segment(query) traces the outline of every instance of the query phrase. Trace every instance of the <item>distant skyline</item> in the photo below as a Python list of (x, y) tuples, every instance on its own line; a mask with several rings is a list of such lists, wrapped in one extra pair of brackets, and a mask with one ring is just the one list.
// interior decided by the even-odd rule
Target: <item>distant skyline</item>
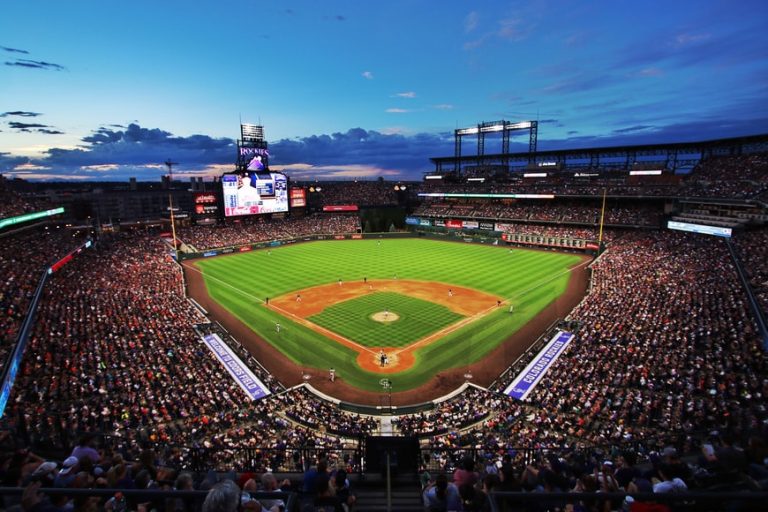
[[(10, 1), (0, 4), (0, 174), (34, 180), (159, 180), (168, 158), (180, 163), (173, 171), (180, 177), (218, 175), (233, 168), (240, 121), (263, 124), (271, 152), (270, 166), (297, 179), (417, 179), (432, 168), (429, 157), (453, 155), (453, 130), (486, 121), (539, 120), (539, 150), (692, 141), (768, 133), (768, 3), (761, 1), (579, 1), (557, 0), (464, 2), (460, 1), (262, 1), (230, 0), (193, 4), (178, 2)], [(513, 151), (527, 150), (527, 135), (512, 138)], [(487, 153), (500, 151), (500, 139), (487, 139)], [(464, 154), (475, 152), (470, 142)]]

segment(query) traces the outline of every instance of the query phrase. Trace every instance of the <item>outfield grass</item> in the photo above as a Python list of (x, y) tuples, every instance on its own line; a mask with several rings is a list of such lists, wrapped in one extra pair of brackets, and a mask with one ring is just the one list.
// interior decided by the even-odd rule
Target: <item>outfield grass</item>
[[(456, 313), (441, 305), (392, 292), (379, 292), (342, 302), (327, 308), (321, 313), (308, 317), (312, 322), (336, 332), (366, 347), (403, 347), (463, 318), (460, 314)], [(383, 323), (370, 318), (371, 314), (385, 311), (398, 315), (399, 319), (390, 323)]]
[[(380, 391), (379, 375), (359, 369), (354, 351), (280, 315), (262, 306), (264, 299), (331, 282), (395, 278), (435, 281), (473, 288), (509, 299), (516, 305), (512, 316), (502, 308), (417, 351), (415, 367), (392, 376), (396, 391), (410, 389), (427, 381), (436, 373), (447, 368), (460, 367), (477, 361), (532, 318), (566, 289), (569, 277), (567, 269), (580, 261), (577, 255), (418, 239), (371, 239), (304, 243), (197, 261), (211, 296), (296, 363), (324, 370), (333, 366), (340, 377), (350, 384), (370, 391)], [(283, 327), (278, 335), (273, 325), (279, 321)]]

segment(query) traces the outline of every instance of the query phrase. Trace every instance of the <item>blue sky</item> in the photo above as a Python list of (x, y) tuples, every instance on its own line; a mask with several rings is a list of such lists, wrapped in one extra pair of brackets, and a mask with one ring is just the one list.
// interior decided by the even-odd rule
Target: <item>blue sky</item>
[[(32, 179), (113, 180), (159, 180), (167, 157), (179, 162), (178, 173), (209, 176), (232, 169), (240, 121), (264, 124), (274, 167), (302, 179), (361, 178), (416, 179), (432, 168), (428, 158), (453, 154), (453, 130), (486, 121), (539, 119), (539, 149), (700, 140), (768, 132), (768, 1), (506, 1), (244, 1), (191, 2), (134, 0), (130, 2), (9, 0), (0, 3), (0, 173)], [(526, 137), (513, 138), (512, 150), (527, 149)], [(500, 140), (489, 139), (487, 153), (500, 150)]]

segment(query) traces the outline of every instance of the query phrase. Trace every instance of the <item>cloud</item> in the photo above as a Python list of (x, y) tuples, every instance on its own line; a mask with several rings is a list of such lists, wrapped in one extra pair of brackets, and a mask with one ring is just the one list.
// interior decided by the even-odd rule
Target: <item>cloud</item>
[(0, 152), (0, 172), (4, 173), (9, 171), (19, 166), (29, 162), (29, 158), (20, 156), (14, 156), (9, 153), (5, 152)]
[(121, 167), (117, 164), (99, 164), (97, 165), (89, 165), (81, 166), (80, 169), (87, 172), (106, 172), (115, 170)]
[(336, 15), (334, 18), (335, 20), (340, 21), (345, 21), (346, 19), (346, 17), (342, 15)]
[(537, 121), (540, 125), (544, 124), (553, 126), (554, 127), (563, 127), (564, 125), (557, 119), (544, 119)]
[[(32, 160), (25, 158), (11, 161), (9, 155), (0, 155), (0, 163), (5, 171), (27, 162), (50, 167), (49, 175), (26, 175), (30, 179), (50, 180), (59, 172), (63, 179), (125, 180), (129, 177), (155, 181), (166, 170), (162, 163), (169, 158), (179, 162), (174, 175), (212, 177), (233, 170), (236, 157), (236, 145), (232, 139), (217, 139), (202, 135), (179, 137), (159, 128), (148, 128), (132, 123), (124, 131), (103, 126), (82, 139), (82, 146), (65, 148), (55, 147), (48, 149), (42, 158)], [(390, 130), (386, 133), (358, 128), (354, 128), (344, 132), (281, 140), (270, 142), (270, 168), (285, 169), (292, 177), (311, 179), (341, 179), (386, 176), (401, 179), (420, 179), (422, 173), (431, 168), (429, 157), (450, 155), (453, 151), (453, 133), (404, 135), (401, 130)]]
[(356, 164), (334, 165), (315, 165), (304, 163), (297, 163), (282, 166), (278, 165), (271, 166), (271, 169), (287, 173), (293, 180), (324, 180), (328, 181), (332, 180), (361, 179), (371, 179), (381, 177), (398, 177), (402, 176), (401, 171), (396, 169), (386, 168), (375, 165)]
[(7, 47), (3, 46), (0, 46), (0, 49), (4, 50), (4, 51), (12, 53), (29, 54), (29, 52), (25, 50), (12, 48)]
[(491, 36), (491, 34), (486, 34), (474, 40), (465, 42), (463, 45), (463, 49), (467, 51), (476, 49), (482, 47), (488, 40)]
[(131, 176), (141, 180), (155, 180), (166, 171), (163, 162), (170, 158), (179, 163), (173, 174), (182, 175), (215, 175), (204, 170), (211, 165), (226, 165), (228, 171), (233, 169), (236, 156), (236, 143), (231, 139), (225, 138), (217, 139), (206, 135), (176, 136), (167, 131), (156, 128), (145, 128), (132, 122), (124, 129), (116, 129), (103, 126), (81, 139), (82, 145), (74, 147), (53, 147), (44, 151), (44, 156), (34, 162), (49, 166), (56, 172), (68, 176), (84, 176), (88, 179), (124, 180)]
[[(536, 29), (536, 23), (531, 21), (525, 21), (523, 17), (519, 16), (514, 16), (497, 20), (497, 27), (487, 31), (464, 43), (462, 48), (466, 51), (474, 50), (479, 48), (490, 42), (518, 42), (527, 38)], [(467, 33), (474, 32), (474, 28), (470, 31), (464, 31)], [(467, 25), (467, 20), (465, 20), (465, 29)]]
[(416, 97), (416, 93), (412, 91), (406, 91), (408, 92), (403, 92), (395, 94), (396, 97), (408, 98), (411, 99)]
[(613, 133), (619, 133), (619, 134), (636, 132), (640, 131), (651, 130), (655, 128), (654, 126), (646, 125), (636, 125), (634, 126), (628, 127), (620, 129), (613, 130)]
[(92, 176), (71, 174), (49, 173), (41, 173), (25, 171), (8, 171), (6, 174), (10, 177), (26, 180), (47, 181), (86, 181), (92, 179)]
[(697, 34), (683, 33), (677, 35), (674, 39), (675, 45), (679, 47), (686, 46), (699, 43), (707, 40), (711, 38), (711, 34), (707, 33), (703, 34)]
[(407, 109), (397, 108), (389, 108), (384, 112), (391, 113), (407, 113), (411, 111)]
[(523, 22), (520, 18), (507, 18), (505, 19), (499, 20), (499, 28), (496, 34), (499, 38), (512, 41), (519, 41), (526, 38), (529, 35), (531, 28), (525, 24)]
[(50, 70), (58, 71), (67, 70), (64, 66), (57, 64), (43, 61), (39, 61), (27, 59), (17, 59), (14, 61), (6, 61), (4, 65), (11, 66), (24, 67), (28, 68)]
[(34, 164), (29, 162), (25, 162), (25, 163), (17, 165), (13, 169), (13, 171), (24, 171), (45, 170), (51, 170), (51, 167), (43, 165)]
[(664, 74), (663, 70), (656, 67), (648, 67), (642, 69), (635, 74), (635, 76), (643, 77), (647, 77), (660, 76)]
[(560, 80), (541, 89), (540, 92), (544, 94), (562, 94), (577, 93), (606, 87), (616, 82), (617, 78), (597, 72), (591, 73), (578, 73), (574, 76), (561, 78)]
[(422, 172), (430, 168), (429, 157), (453, 154), (453, 133), (403, 135), (402, 133), (385, 133), (359, 128), (355, 128), (343, 133), (334, 133), (330, 135), (318, 135), (296, 139), (285, 139), (269, 144), (272, 155), (271, 166), (301, 163), (310, 163), (315, 166), (334, 166), (361, 165), (399, 171), (399, 177), (405, 179), (420, 178)]
[(373, 80), (374, 77), (372, 72), (370, 71), (365, 71), (360, 75), (366, 79), (371, 80)]
[(666, 68), (678, 70), (689, 67), (711, 66), (715, 65), (727, 67), (748, 63), (762, 66), (765, 61), (765, 55), (768, 50), (768, 41), (764, 36), (764, 27), (757, 24), (751, 27), (729, 28), (728, 24), (723, 24), (723, 32), (712, 34), (699, 31), (673, 32), (643, 32), (643, 38), (633, 41), (625, 47), (617, 49), (617, 54), (623, 57), (614, 65), (622, 70), (657, 67), (663, 64)]
[[(35, 132), (48, 135), (56, 135), (63, 134), (64, 132), (54, 129), (48, 125), (37, 123), (28, 123), (16, 121), (8, 121), (8, 126), (20, 133), (30, 133)], [(41, 114), (29, 112), (20, 113), (18, 112), (14, 112), (5, 114), (20, 115), (23, 117), (34, 117)], [(6, 117), (3, 113), (0, 117)]]
[(437, 104), (432, 106), (433, 109), (442, 110), (450, 110), (454, 109), (454, 105), (450, 104)]
[(18, 129), (41, 128), (47, 128), (48, 125), (36, 123), (26, 123), (14, 121), (8, 122), (9, 128)]
[(16, 116), (21, 117), (36, 117), (42, 115), (41, 113), (32, 112), (24, 111), (8, 111), (10, 112), (5, 112), (1, 114), (0, 113), (0, 117)]
[(479, 16), (476, 11), (472, 11), (465, 17), (464, 24), (464, 32), (469, 33), (473, 31), (477, 28), (479, 21)]

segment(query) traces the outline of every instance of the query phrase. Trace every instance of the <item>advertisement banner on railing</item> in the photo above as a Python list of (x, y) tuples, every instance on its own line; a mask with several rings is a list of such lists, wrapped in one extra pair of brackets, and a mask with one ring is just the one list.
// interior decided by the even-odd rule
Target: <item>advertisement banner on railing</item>
[(214, 355), (222, 364), (235, 381), (252, 400), (263, 398), (271, 393), (268, 389), (239, 358), (223, 340), (217, 334), (210, 334), (203, 337), (205, 345), (212, 351)]
[(531, 362), (512, 382), (504, 391), (504, 394), (519, 400), (525, 400), (551, 366), (565, 350), (569, 344), (575, 337), (572, 333), (565, 331), (558, 331), (547, 344)]
[(445, 221), (442, 219), (435, 219), (434, 221), (434, 225), (437, 227), (444, 227), (445, 225)]
[(422, 218), (421, 220), (420, 218), (420, 225), (423, 226), (431, 226), (432, 224), (431, 220)]
[(405, 223), (408, 225), (419, 225), (420, 223), (420, 219), (416, 217), (413, 217), (409, 216), (405, 218)]
[(324, 206), (323, 209), (324, 212), (349, 212), (358, 211), (358, 205), (330, 205), (328, 206)]
[(460, 229), (464, 226), (461, 220), (456, 220), (450, 219), (445, 221), (445, 227), (455, 229)]
[(478, 229), (479, 225), (478, 221), (473, 221), (466, 220), (462, 221), (463, 228), (468, 229)]
[(480, 222), (479, 225), (479, 229), (483, 230), (487, 230), (494, 231), (494, 223), (490, 222)]

